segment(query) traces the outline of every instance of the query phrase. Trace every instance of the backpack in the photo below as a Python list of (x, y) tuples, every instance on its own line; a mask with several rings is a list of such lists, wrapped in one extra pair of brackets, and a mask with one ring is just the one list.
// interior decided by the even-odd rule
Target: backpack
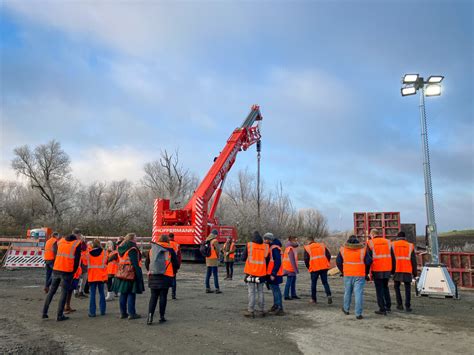
[(151, 243), (152, 248), (151, 252), (150, 263), (150, 274), (164, 274), (166, 271), (166, 267), (167, 255), (168, 251), (165, 249), (161, 247), (156, 246), (155, 244)]
[(200, 250), (201, 254), (205, 257), (209, 257), (211, 254), (211, 245), (210, 241), (203, 241), (200, 246)]

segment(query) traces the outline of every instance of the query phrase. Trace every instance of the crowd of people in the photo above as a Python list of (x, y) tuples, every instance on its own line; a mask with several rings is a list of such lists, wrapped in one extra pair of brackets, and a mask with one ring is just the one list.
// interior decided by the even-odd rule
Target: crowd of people
[[(96, 296), (98, 292), (100, 316), (106, 314), (107, 302), (119, 298), (120, 318), (132, 320), (141, 318), (135, 307), (136, 295), (144, 292), (145, 286), (142, 265), (143, 256), (135, 241), (136, 234), (130, 233), (116, 242), (108, 241), (104, 250), (99, 240), (87, 242), (79, 229), (74, 229), (71, 235), (61, 238), (57, 232), (45, 243), (45, 263), (46, 277), (44, 290), (47, 295), (43, 306), (42, 319), (48, 318), (49, 305), (60, 286), (61, 294), (57, 310), (57, 322), (68, 319), (67, 315), (76, 311), (70, 306), (73, 293), (79, 298), (89, 298), (89, 317), (97, 317)], [(375, 313), (379, 315), (386, 315), (391, 312), (391, 299), (388, 286), (389, 280), (393, 276), (397, 310), (411, 311), (411, 283), (417, 272), (414, 244), (407, 242), (404, 233), (400, 232), (396, 241), (391, 241), (377, 235), (377, 231), (373, 229), (366, 241), (352, 235), (341, 247), (336, 258), (336, 265), (344, 279), (344, 296), (342, 312), (349, 316), (352, 294), (355, 299), (355, 317), (363, 320), (363, 297), (366, 281), (373, 279), (379, 308)], [(241, 257), (245, 262), (244, 279), (248, 289), (248, 309), (243, 315), (248, 318), (263, 317), (269, 315), (285, 316), (283, 301), (300, 299), (296, 292), (296, 285), (299, 268), (298, 237), (289, 236), (283, 251), (281, 241), (270, 232), (261, 236), (257, 230), (246, 245)], [(165, 315), (169, 289), (172, 288), (172, 298), (176, 299), (176, 276), (181, 264), (181, 252), (179, 244), (174, 241), (174, 234), (162, 234), (157, 242), (153, 241), (145, 259), (150, 297), (146, 324), (153, 324), (155, 310), (159, 303), (159, 324), (166, 321)], [(226, 265), (226, 280), (232, 280), (237, 251), (235, 241), (229, 236), (221, 246), (218, 241), (218, 231), (213, 229), (201, 248), (206, 260), (205, 292), (220, 294), (218, 268), (221, 259)], [(311, 276), (311, 304), (317, 304), (317, 283), (320, 278), (329, 305), (333, 301), (327, 273), (331, 267), (331, 253), (324, 243), (308, 238), (302, 251), (304, 263)], [(271, 290), (274, 304), (267, 312), (265, 307), (264, 286)], [(405, 287), (405, 301), (404, 305), (400, 288), (402, 282)], [(279, 286), (286, 280), (283, 295)], [(211, 275), (214, 282), (214, 291), (210, 287)]]

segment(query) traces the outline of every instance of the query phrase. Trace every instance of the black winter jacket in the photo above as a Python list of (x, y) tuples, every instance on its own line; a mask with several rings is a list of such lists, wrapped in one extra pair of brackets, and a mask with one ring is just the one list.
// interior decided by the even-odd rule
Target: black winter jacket
[[(162, 274), (148, 274), (148, 287), (151, 289), (159, 289), (168, 288), (172, 286), (172, 282), (173, 278)], [(171, 258), (171, 263), (175, 276), (180, 266), (178, 258), (175, 252), (172, 247), (168, 247), (170, 248), (165, 248), (170, 252)], [(150, 268), (150, 258), (148, 252), (145, 262), (145, 266), (148, 271)]]

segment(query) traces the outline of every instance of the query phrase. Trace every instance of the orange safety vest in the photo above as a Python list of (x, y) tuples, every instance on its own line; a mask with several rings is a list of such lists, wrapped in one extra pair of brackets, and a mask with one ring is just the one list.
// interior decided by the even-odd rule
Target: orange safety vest
[[(281, 256), (281, 247), (277, 245), (272, 245), (270, 248), (270, 253), (269, 251), (270, 256), (270, 260), (268, 265), (267, 268), (267, 275), (271, 275), (274, 267), (273, 251), (274, 249), (278, 249)], [(280, 267), (277, 273), (277, 276), (283, 276), (283, 262), (282, 264), (281, 262)]]
[[(171, 261), (171, 254), (168, 250), (166, 253), (165, 270), (164, 276), (173, 277), (175, 276)], [(165, 248), (169, 248), (171, 246), (167, 243), (161, 242), (158, 242), (157, 244)], [(149, 255), (150, 261), (152, 257), (152, 249), (150, 249)], [(180, 245), (177, 242), (178, 246)]]
[(248, 275), (261, 277), (266, 275), (267, 268), (265, 260), (267, 257), (269, 252), (269, 248), (268, 244), (260, 244), (249, 242), (247, 245), (247, 258), (246, 263), (244, 269), (244, 273), (248, 274)]
[(286, 271), (291, 272), (295, 272), (290, 260), (289, 254), (291, 251), (294, 255), (296, 265), (298, 262), (298, 256), (296, 252), (294, 250), (295, 248), (291, 246), (290, 246), (286, 248), (285, 249), (283, 257), (283, 269)]
[[(118, 267), (118, 260), (114, 260), (107, 263), (107, 274), (110, 275), (114, 275), (117, 273)], [(107, 258), (108, 259), (113, 255), (118, 254), (118, 252), (117, 251), (113, 251), (108, 253)]]
[(217, 239), (215, 239), (211, 241), (210, 245), (211, 249), (211, 253), (209, 257), (206, 257), (206, 259), (216, 259), (218, 258), (215, 246), (215, 245), (217, 242), (218, 244)]
[(304, 248), (309, 255), (309, 272), (315, 272), (321, 270), (326, 270), (330, 268), (330, 263), (327, 258), (325, 253), (326, 251), (326, 246), (322, 243), (316, 243), (316, 242), (305, 246)]
[(88, 282), (102, 282), (107, 281), (107, 254), (103, 249), (99, 256), (93, 256), (88, 252), (86, 257), (88, 268)]
[(391, 246), (390, 245), (390, 240), (379, 237), (374, 238), (366, 243), (372, 252), (373, 262), (371, 266), (373, 272), (384, 272), (391, 271), (392, 267), (392, 262), (390, 250)]
[(180, 248), (180, 244), (175, 241), (170, 240), (169, 243), (171, 247), (172, 247), (176, 254), (177, 255)]
[(57, 243), (57, 239), (53, 237), (52, 237), (46, 241), (44, 251), (44, 260), (47, 261), (53, 261), (55, 258), (54, 252), (53, 248), (55, 243)]
[(234, 251), (234, 253), (230, 254), (226, 256), (228, 259), (232, 261), (235, 260), (235, 244), (236, 243), (232, 242), (231, 243), (230, 247), (229, 252), (232, 251)]
[(80, 241), (77, 240), (67, 241), (65, 239), (61, 239), (58, 243), (58, 247), (56, 256), (55, 261), (53, 266), (53, 270), (65, 272), (74, 272), (74, 263), (76, 248), (80, 245)]
[(355, 249), (351, 249), (344, 246), (340, 248), (340, 252), (343, 259), (343, 272), (344, 276), (350, 276), (363, 277), (366, 275), (365, 270), (365, 265), (364, 261), (366, 253), (366, 248)]
[(413, 270), (411, 260), (411, 255), (414, 250), (414, 245), (406, 240), (398, 240), (392, 243), (392, 248), (394, 252), (396, 261), (396, 268), (395, 273), (413, 273)]

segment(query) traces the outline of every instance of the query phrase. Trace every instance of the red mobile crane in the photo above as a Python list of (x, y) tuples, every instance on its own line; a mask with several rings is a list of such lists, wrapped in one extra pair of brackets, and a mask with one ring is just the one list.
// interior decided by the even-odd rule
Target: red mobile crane
[[(189, 201), (183, 209), (170, 210), (170, 200), (157, 198), (154, 202), (153, 229), (153, 241), (157, 241), (161, 234), (174, 233), (175, 239), (182, 247), (183, 258), (189, 260), (200, 260), (199, 246), (213, 228), (219, 231), (218, 241), (223, 242), (227, 236), (231, 236), (234, 240), (238, 239), (235, 226), (221, 226), (215, 215), (225, 181), (227, 175), (234, 163), (238, 152), (242, 150), (246, 150), (253, 144), (260, 141), (261, 136), (259, 128), (263, 118), (258, 105), (253, 105), (249, 114), (240, 127), (235, 129), (227, 141), (225, 146), (198, 187)], [(261, 144), (256, 144), (258, 150)]]

